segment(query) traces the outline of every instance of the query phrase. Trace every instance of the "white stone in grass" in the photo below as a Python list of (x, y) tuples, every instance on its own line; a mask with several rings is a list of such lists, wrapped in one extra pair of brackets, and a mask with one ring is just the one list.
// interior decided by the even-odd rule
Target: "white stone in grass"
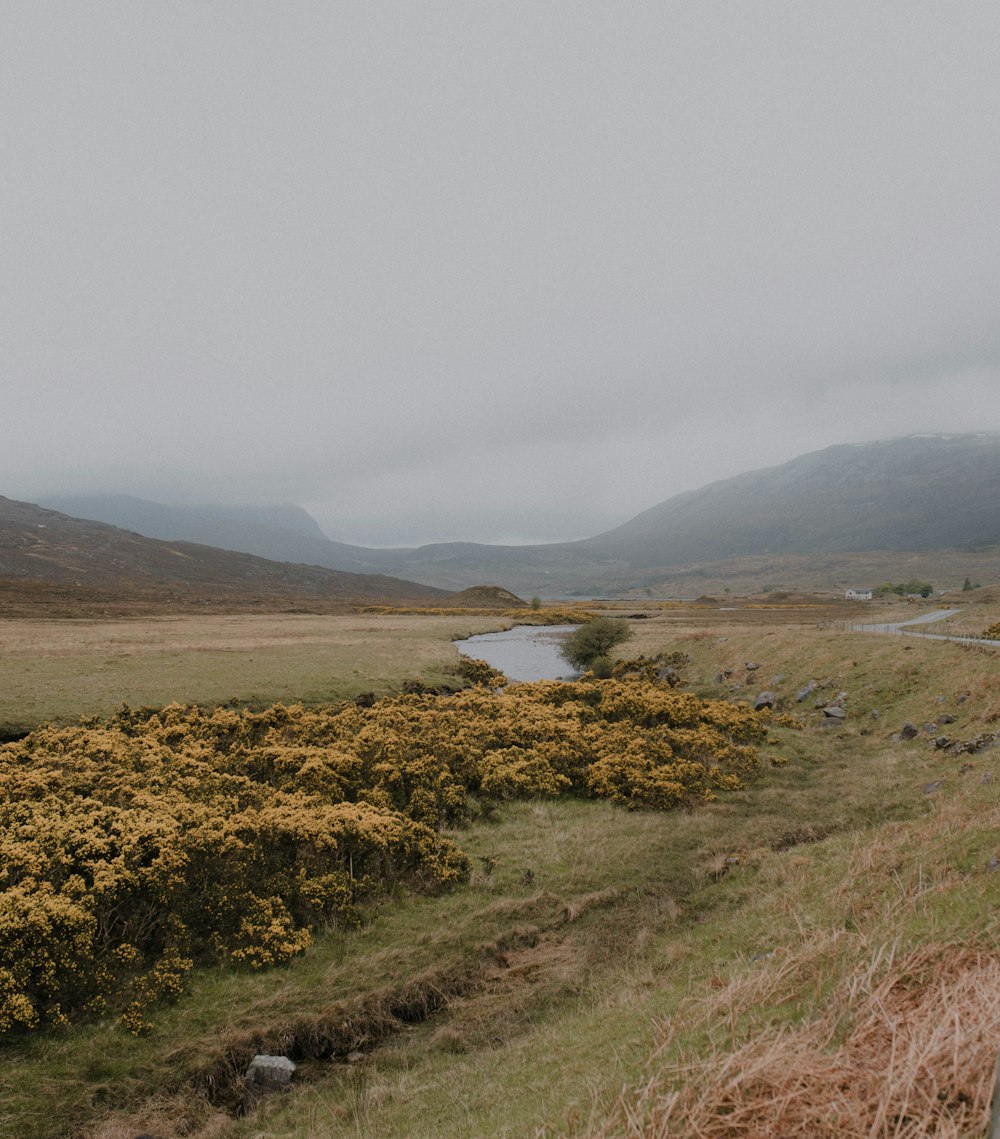
[(289, 1084), (296, 1069), (296, 1065), (288, 1057), (259, 1054), (254, 1057), (245, 1074), (245, 1078), (248, 1083), (261, 1086), (282, 1087)]

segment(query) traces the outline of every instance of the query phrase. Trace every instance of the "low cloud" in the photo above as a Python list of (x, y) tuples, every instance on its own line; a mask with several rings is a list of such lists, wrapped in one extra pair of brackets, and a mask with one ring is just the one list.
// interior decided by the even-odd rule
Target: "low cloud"
[(751, 5), (638, 4), (624, 13), (593, 3), (449, 5), (336, 7), (305, 0), (275, 22), (269, 4), (178, 2), (162, 12), (96, 1), (83, 9), (35, 4), (11, 14), (0, 51), (5, 113), (0, 130), (6, 165), (0, 317), (7, 382), (0, 493), (27, 499), (56, 491), (114, 491), (161, 499), (307, 503), (334, 537), (379, 544), (586, 537), (682, 490), (831, 444), (924, 431), (999, 430), (1000, 148), (992, 118), (1000, 87), (992, 46), (1000, 36), (1000, 8), (969, 2), (943, 23), (935, 6), (899, 0), (804, 10), (773, 0)]

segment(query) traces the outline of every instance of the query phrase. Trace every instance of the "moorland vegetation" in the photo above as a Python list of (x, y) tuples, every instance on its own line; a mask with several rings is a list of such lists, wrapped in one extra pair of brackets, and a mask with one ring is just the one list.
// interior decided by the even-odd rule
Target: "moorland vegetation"
[[(242, 876), (281, 900), (289, 917), (230, 950), (221, 939), (161, 967), (164, 990), (140, 984), (141, 961), (124, 951), (118, 987), (76, 1023), (13, 1027), (1, 1041), (0, 1130), (41, 1139), (132, 1139), (138, 1133), (220, 1139), (345, 1137), (608, 1136), (760, 1135), (962, 1137), (985, 1133), (1000, 1017), (1000, 904), (996, 657), (993, 647), (855, 633), (816, 599), (778, 602), (649, 607), (611, 681), (516, 687), (471, 662), (464, 692), (444, 693), (438, 653), (425, 652), (416, 624), (446, 641), (460, 619), (386, 614), (328, 619), (355, 648), (382, 633), (400, 676), (419, 674), (435, 689), (346, 704), (313, 699), (306, 707), (158, 707), (36, 732), (2, 753), (35, 757), (14, 766), (26, 789), (33, 767), (40, 773), (19, 820), (66, 788), (66, 817), (126, 818), (143, 781), (181, 812), (156, 833), (164, 848), (186, 823), (232, 843), (214, 850), (224, 879), (246, 857)], [(315, 833), (298, 835), (284, 807), (294, 802), (296, 819), (384, 818), (385, 829), (341, 831), (337, 841), (358, 851), (327, 911), (312, 910)], [(249, 1100), (241, 1074), (258, 1051), (286, 1053), (299, 1065), (293, 1094)], [(731, 790), (679, 777), (709, 740), (733, 750), (717, 771), (744, 784)], [(263, 855), (275, 835), (302, 845), (307, 872), (301, 884), (274, 853), (276, 893), (266, 883)], [(984, 588), (946, 625), (978, 631), (998, 621), (1000, 595)], [(102, 854), (99, 824), (69, 851), (31, 848), (36, 864)], [(314, 630), (315, 619), (282, 617), (269, 653), (276, 661), (292, 628)], [(664, 793), (659, 771), (682, 788), (672, 810), (649, 809), (645, 795)], [(747, 703), (765, 685), (784, 714), (753, 716)], [(706, 722), (655, 722), (664, 709), (698, 707)], [(101, 884), (129, 886), (130, 865), (113, 857)], [(463, 739), (446, 709), (462, 707), (476, 728)], [(605, 740), (614, 763), (579, 766)], [(270, 968), (262, 952), (270, 936), (287, 960)], [(354, 665), (383, 677), (378, 653)], [(333, 659), (311, 648), (315, 668), (326, 674)], [(354, 775), (381, 769), (370, 792)], [(174, 1002), (170, 967), (186, 992)], [(655, 761), (668, 732), (672, 756)], [(386, 689), (362, 675), (357, 687)]]
[(739, 790), (757, 769), (768, 718), (743, 704), (706, 700), (639, 675), (569, 684), (552, 682), (511, 686), (480, 661), (459, 666), (473, 686), (453, 695), (419, 692), (332, 708), (274, 707), (260, 713), (181, 705), (138, 711), (123, 707), (109, 722), (88, 721), (72, 728), (43, 727), (0, 751), (0, 1032), (116, 1013), (136, 1032), (150, 1027), (145, 1014), (158, 1000), (178, 994), (192, 965), (222, 960), (256, 969), (286, 962), (309, 945), (312, 930), (354, 920), (359, 903), (403, 883), (435, 891), (467, 878), (468, 862), (455, 843), (440, 833), (507, 799), (573, 794), (659, 809), (711, 801), (718, 792)]

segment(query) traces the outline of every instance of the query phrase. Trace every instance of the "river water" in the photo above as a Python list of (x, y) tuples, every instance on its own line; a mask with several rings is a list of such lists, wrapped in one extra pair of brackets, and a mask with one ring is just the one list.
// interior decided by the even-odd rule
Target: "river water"
[(561, 642), (579, 626), (518, 626), (506, 631), (477, 635), (454, 643), (461, 655), (484, 660), (513, 680), (528, 681), (551, 679), (575, 679), (578, 674), (559, 653)]

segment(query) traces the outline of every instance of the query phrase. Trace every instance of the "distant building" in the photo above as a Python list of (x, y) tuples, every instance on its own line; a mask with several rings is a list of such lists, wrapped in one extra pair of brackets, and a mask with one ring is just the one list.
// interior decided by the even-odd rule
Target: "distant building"
[(845, 598), (849, 600), (868, 601), (872, 600), (873, 594), (872, 590), (864, 590), (848, 589), (845, 594)]

